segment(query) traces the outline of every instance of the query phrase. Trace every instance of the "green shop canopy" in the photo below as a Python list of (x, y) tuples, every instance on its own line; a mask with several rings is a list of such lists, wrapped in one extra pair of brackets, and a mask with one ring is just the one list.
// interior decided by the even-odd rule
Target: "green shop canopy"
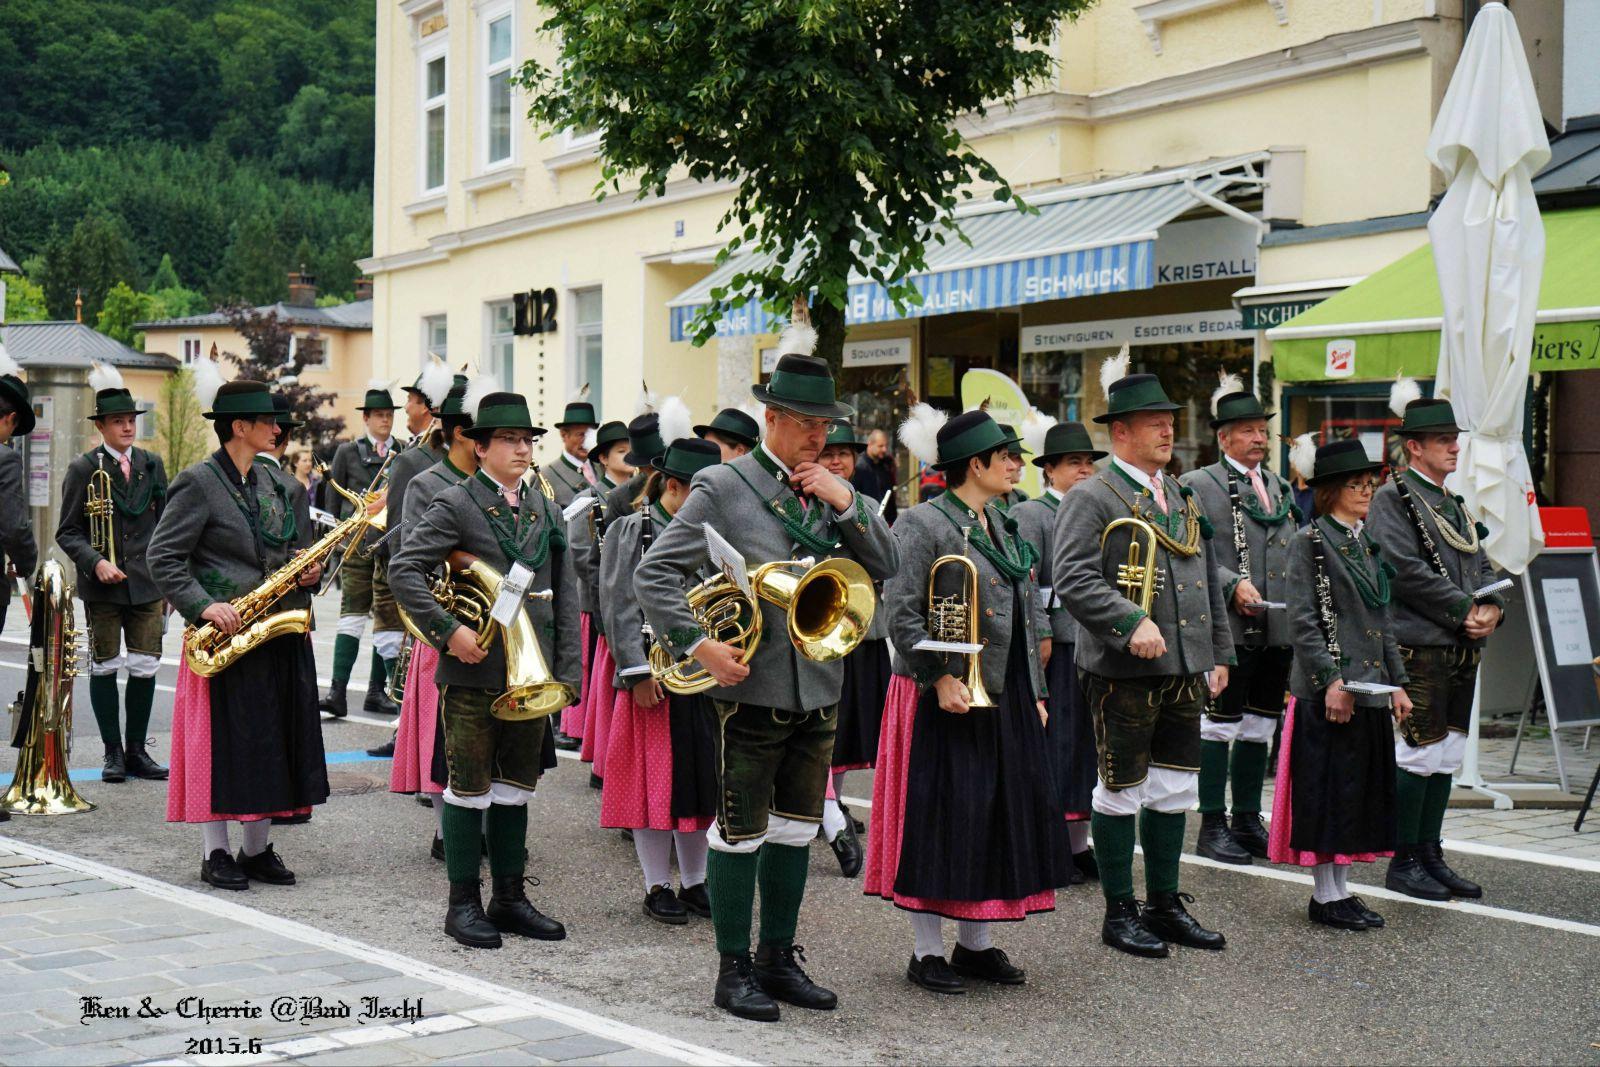
[[(1400, 374), (1431, 379), (1438, 371), (1442, 306), (1431, 244), (1413, 252), (1268, 332), (1275, 375), (1280, 382), (1389, 380)], [(1539, 371), (1600, 368), (1600, 229), (1600, 207), (1545, 214), (1546, 254), (1533, 346), (1532, 370)]]

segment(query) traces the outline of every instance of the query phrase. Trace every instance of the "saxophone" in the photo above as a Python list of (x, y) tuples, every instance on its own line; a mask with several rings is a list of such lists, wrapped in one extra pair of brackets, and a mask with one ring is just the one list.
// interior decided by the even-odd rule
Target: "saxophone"
[(38, 609), (32, 622), (26, 689), (12, 709), (18, 723), (14, 743), (19, 749), (13, 783), (0, 801), (0, 812), (25, 815), (58, 815), (90, 811), (95, 806), (80, 797), (69, 776), (73, 707), (73, 678), (78, 672), (77, 640), (83, 632), (76, 628), (71, 592), (61, 565), (52, 559), (42, 562), (36, 583)]
[(348, 491), (330, 478), (327, 483), (355, 506), (352, 513), (311, 546), (271, 574), (258, 587), (231, 602), (241, 617), (241, 627), (232, 635), (224, 634), (210, 622), (186, 628), (183, 639), (186, 661), (191, 671), (204, 678), (220, 673), (240, 657), (281, 635), (308, 632), (311, 622), (310, 608), (273, 610), (282, 597), (297, 588), (301, 575), (312, 566), (322, 564), (346, 541), (358, 541), (368, 529), (383, 530), (386, 526), (386, 511), (372, 508), (382, 500), (382, 494), (371, 491), (359, 494)]

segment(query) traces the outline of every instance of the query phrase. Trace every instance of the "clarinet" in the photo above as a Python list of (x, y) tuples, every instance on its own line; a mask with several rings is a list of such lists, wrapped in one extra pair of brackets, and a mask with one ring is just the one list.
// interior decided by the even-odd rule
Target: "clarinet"
[[(1244, 578), (1253, 581), (1253, 571), (1244, 514), (1241, 503), (1238, 480), (1234, 471), (1229, 467), (1228, 490), (1233, 526), (1233, 541), (1239, 563), (1239, 569)], [(1259, 613), (1243, 616), (1243, 630), (1246, 637), (1259, 637), (1262, 632)]]
[(1318, 603), (1319, 625), (1323, 632), (1328, 651), (1338, 668), (1342, 655), (1338, 639), (1337, 621), (1332, 601), (1331, 581), (1328, 575), (1323, 537), (1318, 525), (1314, 522), (1309, 525), (1309, 536), (1313, 550), (1315, 574), (1314, 587)]
[(1397, 491), (1418, 531), (1421, 544), (1426, 551), (1433, 569), (1442, 577), (1448, 579), (1449, 575), (1441, 559), (1436, 546), (1411, 492), (1405, 482), (1403, 472), (1397, 472), (1393, 478)]
[[(640, 510), (642, 524), (638, 557), (640, 564), (653, 543), (654, 535), (654, 522), (648, 510)], [(654, 631), (641, 610), (641, 634), (644, 640), (644, 646), (647, 658), (651, 647), (654, 642)]]

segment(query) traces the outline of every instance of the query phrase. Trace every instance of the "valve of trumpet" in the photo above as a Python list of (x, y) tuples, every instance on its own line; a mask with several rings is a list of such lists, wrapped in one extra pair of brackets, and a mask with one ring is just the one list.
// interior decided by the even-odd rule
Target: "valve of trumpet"
[(529, 591), (526, 595), (527, 599), (532, 600), (549, 601), (553, 600), (553, 590), (549, 589), (538, 591)]

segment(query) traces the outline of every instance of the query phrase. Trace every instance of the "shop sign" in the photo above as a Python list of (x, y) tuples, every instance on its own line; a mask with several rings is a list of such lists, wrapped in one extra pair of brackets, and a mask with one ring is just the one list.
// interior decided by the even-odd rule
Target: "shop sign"
[(1353, 377), (1355, 373), (1356, 341), (1352, 339), (1338, 339), (1327, 342), (1325, 352), (1325, 363), (1324, 376), (1330, 379), (1341, 379)]
[(1159, 230), (1155, 248), (1155, 285), (1180, 284), (1228, 278), (1253, 277), (1256, 271), (1257, 251), (1257, 235), (1255, 229), (1239, 220), (1227, 217), (1220, 217), (1171, 224)]
[(1134, 346), (1176, 341), (1194, 342), (1208, 340), (1248, 338), (1251, 334), (1238, 310), (1229, 308), (1177, 314), (1025, 327), (1021, 329), (1020, 348), (1022, 352), (1039, 352), (1111, 347), (1129, 344)]
[(1283, 325), (1290, 319), (1315, 306), (1321, 302), (1321, 298), (1312, 300), (1297, 300), (1245, 305), (1241, 310), (1244, 328), (1248, 330), (1264, 330)]
[(852, 341), (844, 344), (842, 364), (845, 368), (890, 365), (908, 365), (911, 360), (911, 339), (907, 337), (872, 341)]
[[(987, 412), (996, 422), (1020, 428), (1033, 407), (1018, 383), (1000, 372), (986, 368), (974, 368), (966, 371), (961, 377), (960, 396), (962, 410), (973, 410), (986, 402)], [(1018, 484), (1030, 497), (1039, 495), (1043, 490), (1040, 468), (1024, 463), (1022, 480)]]

